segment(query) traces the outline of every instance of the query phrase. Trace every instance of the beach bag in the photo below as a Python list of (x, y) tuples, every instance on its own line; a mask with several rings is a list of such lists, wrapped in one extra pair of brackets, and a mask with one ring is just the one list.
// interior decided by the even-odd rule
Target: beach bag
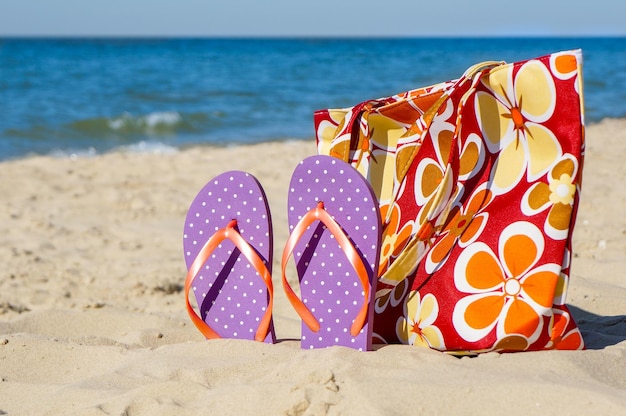
[(318, 153), (337, 157), (351, 164), (369, 180), (379, 201), (383, 228), (381, 255), (374, 307), (374, 342), (420, 345), (459, 354), (498, 351), (503, 352), (552, 349), (583, 349), (583, 339), (564, 301), (570, 273), (572, 234), (580, 192), (584, 143), (581, 51), (576, 49), (516, 63), (488, 62), (472, 66), (458, 79), (380, 99), (369, 100), (349, 108), (320, 110), (314, 114)]

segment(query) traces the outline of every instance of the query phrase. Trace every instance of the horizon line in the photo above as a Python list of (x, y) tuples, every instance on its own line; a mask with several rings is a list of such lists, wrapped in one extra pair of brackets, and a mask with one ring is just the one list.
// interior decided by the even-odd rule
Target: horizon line
[(626, 38), (626, 34), (505, 34), (501, 35), (495, 34), (465, 34), (443, 35), (439, 34), (433, 35), (424, 34), (418, 35), (305, 35), (278, 35), (228, 34), (197, 35), (189, 34), (4, 34), (0, 33), (0, 39), (121, 39), (241, 39), (245, 39), (310, 40), (334, 40), (339, 39), (343, 40), (392, 39), (505, 39), (533, 39), (540, 38), (563, 39), (575, 39), (588, 38), (592, 39), (611, 38)]

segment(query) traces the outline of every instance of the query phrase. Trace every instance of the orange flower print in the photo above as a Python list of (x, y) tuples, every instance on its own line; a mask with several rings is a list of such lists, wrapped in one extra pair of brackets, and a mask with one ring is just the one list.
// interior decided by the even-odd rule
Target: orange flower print
[(579, 329), (575, 326), (570, 329), (570, 323), (571, 319), (569, 313), (554, 308), (554, 314), (550, 325), (551, 331), (551, 339), (546, 347), (547, 349), (568, 350), (579, 350), (584, 348), (584, 342)]
[(543, 316), (552, 315), (553, 297), (561, 269), (561, 265), (549, 263), (536, 266), (544, 250), (544, 240), (541, 231), (532, 223), (521, 221), (512, 224), (505, 228), (500, 236), (497, 255), (485, 244), (481, 242), (473, 243), (462, 252), (455, 266), (454, 281), (458, 290), (469, 295), (461, 299), (455, 306), (453, 313), (453, 323), (460, 336), (467, 341), (474, 342), (486, 336), (495, 328), (497, 338), (502, 339), (513, 335), (526, 338), (528, 346), (539, 338), (543, 324)]
[(549, 183), (540, 182), (533, 185), (525, 194), (522, 200), (522, 212), (529, 217), (549, 209), (548, 217), (545, 222), (544, 229), (547, 235), (556, 240), (566, 239), (569, 233), (571, 215), (577, 190), (578, 163), (575, 157), (567, 154), (550, 170), (547, 178)]
[(441, 238), (437, 241), (429, 252), (425, 262), (425, 270), (429, 273), (433, 273), (439, 266), (445, 262), (454, 245), (458, 243), (459, 247), (466, 247), (476, 240), (486, 226), (489, 214), (483, 211), (489, 204), (493, 197), (491, 192), (485, 184), (477, 189), (471, 196), (466, 206), (456, 203), (452, 208), (449, 215), (449, 219), (445, 224), (441, 233)]
[(417, 346), (428, 347), (440, 350), (445, 350), (445, 345), (442, 333), (438, 327), (434, 325), (439, 313), (439, 308), (437, 300), (432, 294), (426, 294), (422, 299), (418, 291), (413, 291), (407, 296), (404, 308), (404, 315), (398, 319), (396, 326), (396, 332), (399, 339), (402, 343)]
[(550, 56), (550, 70), (555, 77), (562, 80), (567, 80), (573, 78), (578, 76), (574, 84), (574, 90), (579, 94), (581, 115), (581, 122), (584, 126), (584, 111), (585, 107), (583, 104), (584, 100), (583, 95), (583, 85), (582, 78), (577, 75), (582, 72), (582, 54), (580, 50), (572, 52), (571, 51), (567, 52), (555, 53)]
[(480, 91), (476, 94), (475, 103), (477, 119), (489, 150), (493, 153), (499, 152), (492, 178), (493, 185), (492, 190), (497, 194), (503, 194), (514, 188), (525, 174), (529, 181), (535, 181), (547, 172), (561, 154), (562, 149), (553, 132), (542, 124), (552, 116), (556, 103), (556, 91), (554, 81), (547, 67), (539, 61), (529, 61), (521, 66), (514, 75), (514, 66), (510, 65), (493, 70), (482, 82), (489, 92)]
[(564, 80), (570, 79), (578, 74), (582, 58), (580, 51), (575, 51), (573, 54), (570, 50), (569, 52), (555, 53), (550, 56), (550, 69), (552, 74), (559, 79)]
[[(443, 128), (439, 130), (432, 129), (431, 134), (436, 134), (437, 140), (434, 140), (437, 159), (425, 158), (418, 164), (414, 186), (415, 199), (418, 206), (422, 207), (418, 219), (418, 224), (423, 224), (429, 220), (436, 229), (441, 227), (446, 218), (440, 215), (448, 208), (453, 197), (459, 186), (458, 182), (454, 182), (450, 168), (447, 164), (454, 138), (453, 125), (446, 123), (451, 130)], [(485, 157), (482, 148), (482, 141), (478, 135), (470, 134), (466, 139), (461, 150), (459, 161), (458, 179), (462, 181), (469, 179), (481, 170)], [(436, 123), (440, 128), (445, 123)]]
[(381, 214), (381, 218), (389, 218), (384, 225), (382, 236), (382, 246), (380, 255), (379, 272), (379, 276), (383, 275), (395, 257), (397, 257), (408, 242), (413, 232), (413, 227), (414, 221), (407, 221), (400, 229), (400, 224), (401, 212), (398, 204), (394, 203), (390, 209), (389, 205), (384, 205), (380, 207)]

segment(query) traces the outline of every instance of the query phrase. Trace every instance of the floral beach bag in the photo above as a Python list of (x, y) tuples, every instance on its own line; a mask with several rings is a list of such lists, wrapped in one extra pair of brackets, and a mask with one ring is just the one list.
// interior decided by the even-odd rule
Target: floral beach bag
[(580, 192), (584, 143), (581, 50), (573, 50), (515, 63), (489, 62), (470, 67), (459, 79), (359, 104), (351, 108), (322, 110), (315, 113), (318, 153), (334, 156), (351, 164), (367, 178), (379, 200), (383, 228), (381, 256), (374, 307), (374, 342), (420, 345), (459, 354), (485, 352), (583, 348), (583, 339), (565, 303), (570, 270), (572, 233)]

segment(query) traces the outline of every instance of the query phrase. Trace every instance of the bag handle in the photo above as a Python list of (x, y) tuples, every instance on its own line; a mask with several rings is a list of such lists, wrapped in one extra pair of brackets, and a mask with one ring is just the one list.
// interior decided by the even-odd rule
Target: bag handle
[[(362, 147), (364, 137), (360, 134), (361, 130), (360, 125), (362, 119), (367, 119), (367, 114), (376, 108), (389, 103), (385, 98), (380, 100), (370, 100), (362, 102), (352, 107), (346, 128), (342, 125), (337, 127), (336, 133), (342, 130), (349, 130), (351, 135), (350, 141), (344, 141), (342, 145), (332, 148), (332, 156), (340, 159), (350, 164), (350, 152), (354, 149), (358, 149)], [(476, 64), (468, 68), (463, 75), (449, 90), (453, 91), (460, 87), (463, 83), (472, 78), (479, 72), (504, 64), (504, 61), (485, 61)], [(423, 131), (428, 130), (435, 116), (449, 95), (445, 93), (436, 101), (422, 117), (424, 121)], [(407, 165), (409, 165), (415, 155), (412, 157)], [(405, 169), (403, 176), (407, 173)], [(404, 101), (409, 100), (406, 97)]]
[[(430, 207), (418, 231), (409, 241), (403, 250), (381, 278), (388, 281), (401, 281), (406, 277), (401, 275), (400, 279), (391, 277), (402, 270), (406, 270), (405, 265), (421, 261), (427, 250), (420, 250), (430, 243), (440, 227), (447, 219), (452, 205), (460, 168), (460, 157), (459, 146), (462, 124), (462, 111), (467, 101), (476, 93), (479, 83), (484, 75), (488, 74), (492, 69), (504, 63), (491, 61), (477, 64), (469, 68), (454, 86), (422, 117), (425, 121), (426, 126), (430, 127), (435, 115), (446, 100), (461, 92), (464, 85), (471, 80), (471, 84), (461, 97), (456, 109), (455, 129), (452, 137), (449, 155), (443, 177), (436, 189)], [(417, 155), (419, 149), (415, 150), (406, 166), (404, 175)], [(426, 127), (420, 136), (419, 141), (421, 142), (428, 131)]]
[[(477, 82), (473, 81), (480, 78), (486, 73), (499, 66), (505, 63), (501, 61), (485, 61), (474, 65), (467, 69), (454, 85), (447, 90), (416, 123), (420, 123), (421, 132), (420, 136), (416, 141), (421, 143), (431, 126), (436, 115), (447, 100), (459, 92), (468, 81), (472, 80), (472, 84), (469, 89), (476, 88)], [(419, 151), (420, 146), (417, 146), (406, 161), (404, 167), (399, 172), (398, 182), (402, 182)], [(448, 158), (448, 163), (456, 152), (455, 147), (459, 131), (456, 131), (460, 126), (460, 120), (456, 119), (455, 133), (452, 139), (452, 146)], [(460, 115), (461, 108), (457, 107), (457, 114)]]
[(360, 124), (363, 117), (375, 108), (388, 103), (388, 100), (383, 99), (381, 100), (370, 100), (359, 103), (352, 107), (349, 112), (349, 118), (347, 123), (341, 123), (336, 129), (334, 134), (335, 138), (339, 137), (339, 132), (346, 130), (350, 131), (350, 140), (343, 140), (340, 145), (331, 146), (330, 156), (337, 158), (351, 165), (350, 152), (360, 148), (363, 143), (363, 138), (361, 134)]

